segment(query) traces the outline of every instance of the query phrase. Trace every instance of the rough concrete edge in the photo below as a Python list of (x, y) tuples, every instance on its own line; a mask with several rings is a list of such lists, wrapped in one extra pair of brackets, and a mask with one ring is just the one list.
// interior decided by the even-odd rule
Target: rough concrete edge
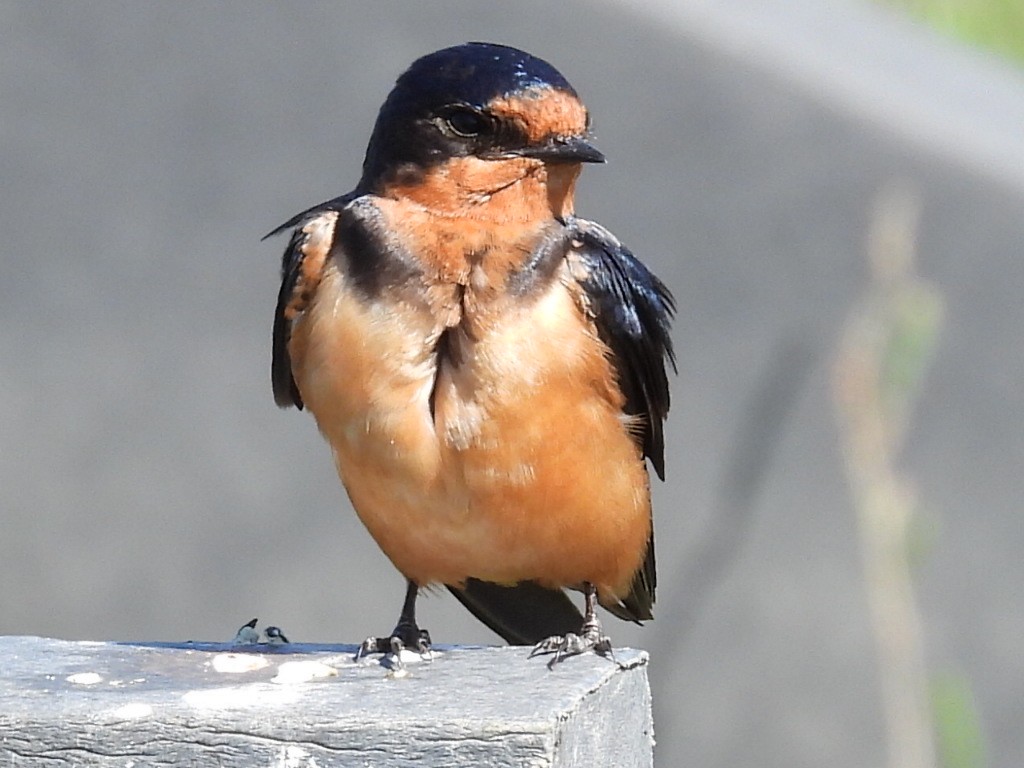
[[(554, 766), (597, 765), (614, 765), (626, 768), (646, 768), (653, 765), (654, 734), (651, 690), (647, 672), (649, 668), (649, 655), (642, 651), (640, 656), (625, 664), (613, 666), (597, 685), (593, 686), (580, 697), (573, 708), (564, 714), (554, 733)], [(633, 706), (627, 711), (606, 706), (611, 702), (627, 702), (641, 702), (642, 709)], [(595, 734), (602, 734), (604, 739), (596, 741), (591, 738)]]
[(834, 108), (886, 128), (941, 158), (954, 161), (1019, 190), (1024, 188), (1024, 72), (990, 54), (961, 45), (868, 0), (611, 0), (604, 1), (670, 24), (684, 34), (788, 80)]

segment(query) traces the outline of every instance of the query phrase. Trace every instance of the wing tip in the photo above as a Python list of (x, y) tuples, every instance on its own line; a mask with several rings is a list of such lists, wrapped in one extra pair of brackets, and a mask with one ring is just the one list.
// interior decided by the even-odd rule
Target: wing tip
[(553, 635), (563, 635), (569, 632), (578, 632), (583, 622), (583, 616), (564, 591), (546, 588), (528, 580), (509, 587), (470, 578), (461, 587), (448, 585), (449, 591), (479, 620), (512, 645), (532, 645)]

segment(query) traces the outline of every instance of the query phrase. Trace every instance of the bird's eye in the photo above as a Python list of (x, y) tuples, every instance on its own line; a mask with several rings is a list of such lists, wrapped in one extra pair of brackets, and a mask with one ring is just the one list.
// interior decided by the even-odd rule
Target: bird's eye
[(456, 108), (445, 116), (445, 125), (450, 131), (458, 136), (466, 138), (475, 137), (488, 131), (492, 123), (487, 116), (475, 110), (468, 108)]

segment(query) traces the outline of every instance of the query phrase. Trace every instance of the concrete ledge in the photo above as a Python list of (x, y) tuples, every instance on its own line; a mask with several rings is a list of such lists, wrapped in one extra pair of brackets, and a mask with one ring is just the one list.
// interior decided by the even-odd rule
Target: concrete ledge
[(574, 658), (549, 671), (543, 659), (526, 660), (526, 648), (440, 647), (432, 662), (409, 661), (406, 676), (396, 676), (376, 658), (354, 661), (354, 646), (297, 645), (236, 647), (225, 644), (73, 642), (31, 637), (0, 637), (0, 764), (118, 766), (151, 764), (241, 766), (532, 766), (653, 766), (653, 736), (646, 653), (628, 649), (616, 650), (617, 663), (591, 655)]

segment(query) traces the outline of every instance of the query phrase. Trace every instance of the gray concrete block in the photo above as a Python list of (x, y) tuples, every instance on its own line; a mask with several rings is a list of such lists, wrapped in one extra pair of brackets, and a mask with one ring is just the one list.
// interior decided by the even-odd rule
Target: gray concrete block
[(616, 651), (616, 662), (590, 655), (573, 658), (549, 670), (543, 658), (528, 660), (524, 647), (441, 647), (432, 661), (409, 660), (404, 677), (393, 673), (376, 657), (354, 661), (354, 646), (294, 644), (282, 647), (187, 643), (72, 642), (31, 637), (1, 637), (0, 642), (0, 763), (11, 766), (50, 765), (120, 766), (154, 764), (240, 766), (528, 766), (532, 768), (612, 765), (628, 768), (653, 765), (653, 735), (646, 653), (628, 649)]

